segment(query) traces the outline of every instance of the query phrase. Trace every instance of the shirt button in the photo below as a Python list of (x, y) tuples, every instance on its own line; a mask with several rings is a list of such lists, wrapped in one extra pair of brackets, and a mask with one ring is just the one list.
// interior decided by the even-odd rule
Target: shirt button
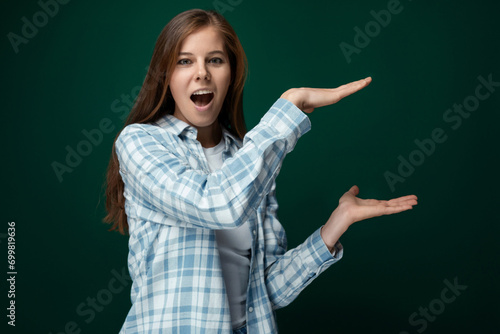
[(252, 313), (254, 309), (252, 308), (254, 307), (249, 307), (249, 309), (248, 309), (250, 313)]
[(256, 230), (253, 230), (253, 234), (256, 235)]

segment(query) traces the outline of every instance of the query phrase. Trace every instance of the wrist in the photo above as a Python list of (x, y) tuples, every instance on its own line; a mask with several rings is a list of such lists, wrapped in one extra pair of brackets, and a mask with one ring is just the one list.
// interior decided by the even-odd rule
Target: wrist
[(295, 92), (295, 89), (290, 89), (286, 91), (279, 97), (289, 101), (295, 105), (298, 106), (299, 101), (297, 100)]
[(321, 229), (320, 233), (323, 240), (325, 244), (332, 253), (335, 245), (339, 239), (347, 230), (350, 225), (347, 217), (344, 213), (337, 209), (332, 212), (330, 217), (326, 223)]

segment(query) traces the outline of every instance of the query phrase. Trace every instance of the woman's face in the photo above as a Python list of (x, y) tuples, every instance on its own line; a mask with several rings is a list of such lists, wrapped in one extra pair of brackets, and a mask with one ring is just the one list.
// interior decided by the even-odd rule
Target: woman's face
[[(217, 120), (229, 87), (231, 78), (231, 71), (228, 57), (224, 49), (224, 42), (218, 31), (210, 26), (202, 28), (188, 36), (182, 43), (176, 66), (173, 72), (169, 85), (175, 104), (174, 116), (187, 123), (197, 128), (200, 135), (200, 130), (210, 130), (218, 127)], [(193, 94), (200, 90), (201, 94)]]

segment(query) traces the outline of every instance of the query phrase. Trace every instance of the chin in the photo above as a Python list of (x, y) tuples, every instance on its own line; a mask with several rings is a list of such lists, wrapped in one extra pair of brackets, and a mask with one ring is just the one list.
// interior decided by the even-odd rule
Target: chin
[(212, 126), (217, 120), (217, 117), (209, 117), (208, 114), (206, 118), (200, 115), (191, 115), (192, 117), (186, 118), (184, 121), (193, 126), (197, 128), (204, 128)]

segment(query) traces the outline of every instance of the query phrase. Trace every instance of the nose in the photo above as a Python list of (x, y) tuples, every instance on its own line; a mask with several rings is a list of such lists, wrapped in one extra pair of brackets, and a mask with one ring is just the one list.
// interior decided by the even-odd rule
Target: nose
[(203, 63), (202, 62), (198, 68), (198, 72), (196, 76), (196, 80), (200, 80), (204, 79), (206, 80), (210, 80), (210, 74), (206, 67), (207, 66)]

